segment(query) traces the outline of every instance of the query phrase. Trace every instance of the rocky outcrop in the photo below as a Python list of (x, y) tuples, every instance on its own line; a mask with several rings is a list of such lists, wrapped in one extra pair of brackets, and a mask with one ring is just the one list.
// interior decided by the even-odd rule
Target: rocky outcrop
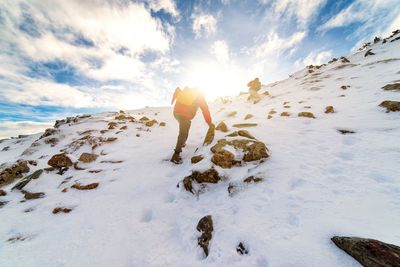
[(82, 153), (78, 160), (85, 163), (89, 163), (95, 161), (98, 157), (98, 155), (91, 153)]
[(48, 161), (48, 165), (58, 169), (67, 168), (71, 167), (73, 164), (72, 160), (64, 153), (60, 153), (62, 154), (57, 154), (52, 156), (50, 160)]
[(4, 169), (0, 171), (0, 187), (12, 183), (15, 179), (23, 177), (23, 173), (28, 173), (30, 169), (28, 166), (27, 161), (17, 161), (17, 162), (10, 166), (5, 168)]
[(400, 111), (400, 101), (393, 101), (388, 100), (384, 101), (378, 106), (386, 108), (386, 112), (388, 113), (391, 112), (395, 112)]
[(31, 180), (38, 179), (43, 172), (43, 169), (38, 169), (40, 170), (37, 170), (31, 174), (25, 177), (15, 185), (12, 189), (12, 190), (16, 189), (18, 190), (22, 190)]
[[(259, 141), (253, 140), (243, 139), (239, 139), (228, 141), (225, 139), (218, 140), (217, 144), (212, 147), (211, 150), (214, 154), (224, 149), (226, 145), (232, 146), (236, 149), (240, 149), (244, 152), (242, 160), (246, 162), (260, 160), (269, 157), (268, 150), (265, 145), (265, 144)], [(232, 163), (237, 165), (237, 162)]]
[(400, 267), (400, 247), (395, 245), (389, 244), (376, 240), (372, 239), (368, 239), (356, 237), (342, 237), (336, 236), (331, 239), (335, 244), (337, 246), (358, 261), (362, 265), (366, 267), (374, 267), (378, 266), (387, 267)]
[(302, 117), (313, 118), (315, 119), (315, 117), (313, 113), (309, 112), (300, 112), (299, 114), (298, 112), (298, 117)]
[(51, 128), (47, 128), (43, 134), (39, 139), (41, 139), (55, 134), (59, 131), (57, 129)]
[(393, 84), (388, 84), (382, 87), (382, 89), (389, 91), (400, 91), (400, 83), (395, 83)]
[(228, 132), (228, 128), (226, 124), (224, 122), (220, 122), (216, 127), (215, 129), (222, 132)]
[(203, 250), (206, 256), (206, 258), (209, 254), (209, 248), (210, 242), (212, 238), (213, 226), (213, 221), (211, 215), (207, 215), (199, 220), (199, 221), (196, 228), (201, 234), (201, 235), (198, 239), (198, 244)]

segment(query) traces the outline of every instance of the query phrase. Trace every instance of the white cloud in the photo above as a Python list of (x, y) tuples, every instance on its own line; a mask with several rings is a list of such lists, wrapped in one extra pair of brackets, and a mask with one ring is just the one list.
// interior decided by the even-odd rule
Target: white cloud
[(179, 12), (176, 6), (176, 3), (172, 0), (153, 0), (148, 4), (150, 4), (150, 8), (156, 12), (162, 10), (170, 14), (174, 17), (176, 18), (179, 17)]
[(303, 61), (304, 64), (307, 65), (320, 65), (327, 62), (331, 57), (332, 59), (332, 51), (324, 51), (317, 53), (311, 52)]
[(268, 56), (277, 56), (286, 50), (295, 46), (301, 42), (306, 36), (306, 32), (302, 31), (296, 33), (286, 38), (282, 38), (275, 32), (270, 32), (265, 41), (255, 49), (256, 57), (260, 58)]
[(11, 137), (15, 137), (19, 135), (32, 134), (42, 132), (47, 128), (51, 127), (54, 124), (41, 122), (22, 121), (16, 122), (7, 121), (3, 121), (1, 122), (0, 123), (0, 139)]
[(217, 41), (212, 44), (210, 49), (211, 53), (215, 56), (218, 62), (225, 63), (229, 61), (230, 60), (229, 49), (229, 48), (226, 42), (222, 40), (218, 41)]
[(193, 16), (193, 24), (192, 29), (194, 33), (196, 38), (201, 38), (199, 37), (203, 36), (207, 37), (216, 32), (217, 28), (217, 18), (214, 16), (210, 14), (198, 14)]

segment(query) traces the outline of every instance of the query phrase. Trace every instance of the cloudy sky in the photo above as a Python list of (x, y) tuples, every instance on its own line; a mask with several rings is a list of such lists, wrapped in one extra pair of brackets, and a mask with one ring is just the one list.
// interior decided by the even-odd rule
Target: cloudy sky
[(400, 27), (400, 0), (214, 0), (196, 1), (152, 0), (146, 1), (110, 0), (0, 0), (0, 137), (39, 131), (50, 121), (70, 115), (108, 110), (129, 109), (151, 106), (167, 105), (175, 87), (186, 85), (200, 87), (210, 100), (220, 95), (232, 95), (246, 89), (246, 81), (258, 75), (264, 83), (286, 78), (291, 73), (309, 64), (320, 64), (334, 57), (348, 54), (363, 43), (376, 35), (383, 36)]

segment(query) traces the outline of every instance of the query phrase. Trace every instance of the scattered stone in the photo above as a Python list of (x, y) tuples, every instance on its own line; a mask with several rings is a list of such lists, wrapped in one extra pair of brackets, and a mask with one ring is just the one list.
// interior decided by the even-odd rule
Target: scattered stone
[(208, 215), (200, 219), (196, 228), (198, 230), (197, 231), (201, 232), (201, 236), (198, 239), (198, 244), (203, 250), (206, 256), (206, 258), (209, 254), (209, 245), (212, 238), (213, 226), (213, 221), (211, 215)]
[(257, 123), (241, 123), (239, 124), (234, 124), (233, 127), (238, 128), (254, 127), (258, 125)]
[(65, 188), (60, 192), (65, 193), (68, 191), (68, 188)]
[(223, 132), (227, 132), (228, 131), (228, 127), (227, 126), (224, 122), (220, 122), (216, 127), (216, 130)]
[(191, 159), (191, 163), (194, 164), (198, 163), (199, 162), (205, 158), (201, 155), (197, 155), (199, 156), (193, 156)]
[(279, 115), (282, 116), (288, 117), (292, 114), (291, 113), (287, 112), (283, 112)]
[(272, 114), (278, 113), (274, 110), (271, 110), (269, 113), (269, 115), (274, 115)]
[(140, 134), (138, 133), (137, 132), (136, 137), (140, 137)]
[(140, 117), (140, 121), (149, 121), (150, 119), (145, 116), (144, 115), (141, 119)]
[(214, 153), (214, 154), (211, 160), (213, 163), (225, 169), (227, 168), (231, 168), (234, 165), (235, 161), (235, 155), (230, 152), (226, 150), (222, 149)]
[(243, 182), (248, 184), (253, 183), (258, 183), (263, 181), (263, 179), (259, 177), (251, 176), (246, 178), (243, 181)]
[(29, 165), (36, 166), (37, 166), (37, 161), (33, 160), (29, 160), (27, 161)]
[(25, 191), (23, 192), (24, 194), (24, 198), (27, 200), (37, 199), (42, 198), (46, 195), (45, 194), (44, 192), (39, 192), (33, 193)]
[(18, 190), (22, 190), (30, 181), (34, 179), (38, 179), (43, 172), (44, 170), (42, 169), (38, 169), (40, 170), (37, 170), (31, 174), (25, 177), (15, 185), (14, 186), (11, 190), (17, 189)]
[(385, 89), (383, 90), (394, 91), (400, 91), (400, 83), (396, 83), (392, 84), (388, 84), (381, 88)]
[(328, 106), (325, 108), (325, 112), (326, 114), (330, 113), (334, 113), (334, 109), (333, 106)]
[(263, 94), (263, 95), (268, 96), (271, 94), (267, 91), (266, 90)]
[(115, 117), (116, 120), (132, 120), (135, 119), (131, 116), (129, 115), (125, 115), (124, 113), (122, 114), (121, 114)]
[(274, 117), (272, 115), (268, 115), (267, 118), (268, 119), (272, 119)]
[(89, 163), (95, 161), (98, 157), (98, 155), (91, 153), (82, 153), (78, 160), (85, 163)]
[(97, 188), (99, 184), (99, 183), (95, 182), (97, 183), (93, 183), (85, 185), (81, 185), (80, 183), (76, 183), (70, 187), (78, 190), (92, 190)]
[(350, 63), (350, 62), (346, 57), (342, 57), (340, 58), (342, 63)]
[(72, 211), (72, 209), (71, 208), (61, 207), (58, 207), (54, 208), (52, 212), (53, 214), (64, 213), (68, 213)]
[(7, 204), (9, 202), (7, 201), (1, 201), (0, 199), (0, 208), (1, 208)]
[(353, 134), (356, 132), (351, 130), (345, 129), (338, 129), (339, 132), (344, 135), (349, 134)]
[(25, 240), (29, 238), (27, 237), (25, 237), (21, 235), (17, 235), (17, 236), (12, 237), (7, 240), (7, 242), (14, 243), (20, 241), (25, 241)]
[(237, 253), (241, 255), (248, 254), (248, 251), (245, 247), (241, 241), (236, 248), (236, 251), (239, 252)]
[(309, 109), (311, 109), (311, 106), (304, 106), (304, 108)]
[(313, 118), (315, 119), (315, 117), (313, 113), (309, 112), (300, 112), (299, 114), (298, 112), (298, 117), (302, 117)]
[(87, 172), (92, 173), (99, 173), (103, 170), (90, 170)]
[(290, 108), (292, 106), (286, 105), (282, 107), (286, 108)]
[(6, 196), (7, 195), (6, 191), (5, 191), (1, 189), (0, 190), (0, 196)]
[(284, 101), (282, 105), (286, 105), (290, 103), (290, 101), (285, 101), (285, 103)]
[(128, 128), (128, 126), (126, 125), (124, 126), (123, 126), (119, 129), (122, 130), (127, 130)]
[(400, 101), (393, 101), (388, 100), (384, 101), (378, 106), (386, 108), (386, 111), (387, 113), (392, 112), (400, 111)]
[(85, 168), (80, 167), (78, 164), (78, 162), (75, 162), (73, 165), (75, 170), (85, 170)]
[(103, 134), (109, 131), (107, 130), (101, 130), (100, 133)]
[(124, 161), (120, 160), (102, 160), (104, 161), (100, 161), (100, 163), (121, 163)]
[(351, 87), (350, 86), (350, 85), (343, 85), (342, 84), (341, 89), (345, 90)]
[(157, 121), (153, 119), (154, 120), (147, 121), (145, 124), (146, 126), (151, 127), (155, 124), (157, 123)]
[(243, 137), (256, 140), (256, 138), (250, 134), (247, 130), (240, 130), (236, 133), (238, 133), (238, 135)]
[(228, 112), (227, 117), (234, 117), (237, 113), (237, 111), (234, 111), (229, 113)]
[(52, 166), (52, 167), (60, 169), (63, 168), (68, 168), (72, 166), (73, 164), (71, 160), (65, 153), (60, 153), (62, 154), (57, 154), (52, 156), (50, 160), (48, 161), (48, 165)]
[(367, 51), (364, 56), (365, 57), (373, 55), (374, 55), (376, 54), (372, 52), (372, 49), (371, 49), (367, 50)]
[(253, 161), (258, 160), (269, 157), (268, 150), (265, 145), (265, 144), (259, 141), (245, 139), (228, 141), (225, 139), (220, 139), (222, 140), (218, 140), (217, 144), (212, 147), (211, 150), (214, 154), (215, 153), (221, 150), (224, 150), (224, 147), (227, 145), (233, 146), (235, 149), (239, 149), (243, 150), (244, 154), (242, 160), (247, 162), (249, 161)]
[(117, 127), (118, 123), (116, 122), (109, 122), (108, 125), (108, 129), (115, 129)]
[(104, 138), (100, 137), (99, 141), (102, 142), (103, 142), (107, 143), (112, 142), (118, 139), (116, 138), (118, 137), (112, 137)]
[(335, 62), (339, 59), (336, 58), (334, 58), (327, 63), (329, 64)]
[(375, 37), (374, 40), (374, 44), (375, 44), (381, 41), (382, 40), (378, 37)]
[(398, 246), (382, 242), (377, 240), (355, 237), (344, 237), (334, 236), (331, 240), (341, 249), (358, 261), (362, 265), (366, 267), (386, 266), (389, 267), (400, 267), (400, 247)]
[(252, 114), (247, 114), (244, 119), (246, 120), (250, 119), (254, 117)]
[(7, 151), (11, 148), (8, 146), (4, 146), (6, 147), (3, 147), (2, 151)]
[(15, 179), (20, 178), (22, 177), (23, 173), (28, 173), (30, 169), (28, 166), (26, 161), (18, 161), (12, 165), (1, 170), (0, 171), (0, 187), (1, 187), (8, 184), (13, 182)]
[(166, 126), (166, 122), (161, 122), (160, 121), (159, 126), (163, 126), (162, 127)]
[(58, 130), (53, 128), (47, 128), (43, 134), (39, 139), (40, 139), (53, 135), (58, 132)]

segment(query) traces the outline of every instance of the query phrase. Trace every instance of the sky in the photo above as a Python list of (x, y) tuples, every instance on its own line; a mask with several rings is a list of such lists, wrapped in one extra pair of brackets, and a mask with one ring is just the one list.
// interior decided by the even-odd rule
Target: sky
[(292, 73), (310, 64), (321, 64), (332, 58), (349, 54), (375, 36), (388, 36), (392, 30), (400, 29), (400, 0), (210, 0), (200, 1), (156, 0), (140, 1), (118, 0), (0, 0), (0, 138), (25, 133), (35, 133), (52, 124), (54, 120), (77, 114), (168, 105), (175, 87), (191, 86), (203, 90), (208, 100), (225, 95), (233, 95), (246, 90), (247, 81), (258, 76), (264, 84), (287, 78)]

